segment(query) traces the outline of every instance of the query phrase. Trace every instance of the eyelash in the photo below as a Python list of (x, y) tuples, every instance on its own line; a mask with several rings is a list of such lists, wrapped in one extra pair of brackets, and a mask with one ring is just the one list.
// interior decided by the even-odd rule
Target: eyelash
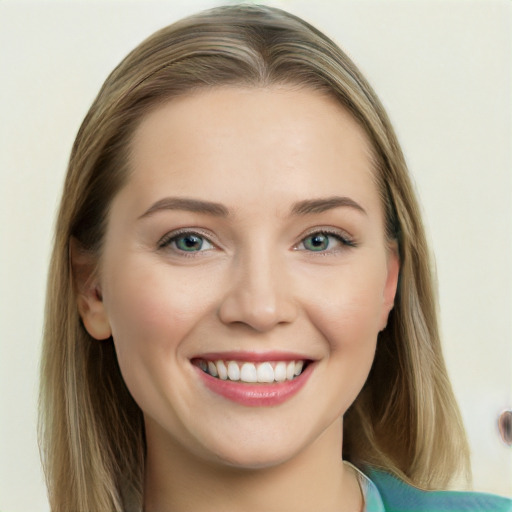
[[(213, 247), (216, 245), (210, 239), (210, 237), (199, 231), (186, 230), (168, 233), (158, 241), (158, 249), (165, 249), (170, 248), (181, 256), (188, 257), (193, 257), (200, 252), (205, 252), (204, 250), (192, 251), (183, 250), (176, 247), (176, 241), (181, 238), (190, 237), (197, 237)], [(302, 237), (298, 244), (293, 247), (294, 250), (305, 250), (306, 252), (317, 253), (321, 255), (325, 255), (340, 251), (337, 248), (317, 251), (304, 249), (299, 249), (300, 244), (304, 245), (305, 240), (314, 236), (323, 236), (335, 238), (340, 244), (346, 248), (355, 248), (358, 244), (348, 234), (344, 233), (343, 234), (336, 230), (322, 229), (317, 229), (308, 233)], [(173, 243), (175, 247), (171, 247)]]
[[(205, 251), (187, 251), (179, 249), (176, 245), (176, 241), (181, 238), (190, 237), (197, 237), (206, 242), (212, 246), (216, 245), (212, 241), (211, 243), (210, 237), (203, 233), (199, 231), (189, 230), (181, 230), (183, 231), (172, 232), (167, 234), (162, 237), (158, 243), (158, 249), (165, 249), (170, 248), (181, 255), (187, 257), (193, 257), (196, 253)], [(171, 247), (173, 243), (176, 247)]]
[(321, 255), (327, 255), (338, 252), (342, 250), (358, 247), (356, 241), (346, 233), (326, 228), (324, 229), (316, 229), (311, 231), (301, 238), (300, 242), (293, 248), (296, 250), (302, 250), (297, 247), (304, 244), (305, 240), (312, 237), (322, 235), (320, 236), (333, 237), (341, 244), (342, 248), (336, 248), (316, 251), (312, 250), (302, 249), (311, 253)]

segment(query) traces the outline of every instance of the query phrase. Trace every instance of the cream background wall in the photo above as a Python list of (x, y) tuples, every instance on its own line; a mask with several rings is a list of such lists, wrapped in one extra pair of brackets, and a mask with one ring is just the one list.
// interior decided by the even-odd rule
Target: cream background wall
[[(512, 406), (512, 52), (512, 3), (507, 0), (418, 0), (414, 1), (382, 0), (310, 1), (282, 0), (269, 3), (297, 13), (328, 33), (353, 57), (379, 93), (395, 125), (420, 194), (428, 230), (437, 261), (444, 342), (448, 366), (465, 420), (472, 447), (475, 489), (512, 495), (512, 450), (499, 441), (495, 420), (502, 409)], [(111, 1), (24, 2), (4, 0), (0, 2), (0, 510), (4, 512), (48, 511), (38, 456), (35, 430), (38, 363), (42, 325), (45, 281), (55, 211), (72, 141), (83, 116), (108, 72), (134, 46), (153, 31), (186, 14), (220, 3), (211, 1)]]

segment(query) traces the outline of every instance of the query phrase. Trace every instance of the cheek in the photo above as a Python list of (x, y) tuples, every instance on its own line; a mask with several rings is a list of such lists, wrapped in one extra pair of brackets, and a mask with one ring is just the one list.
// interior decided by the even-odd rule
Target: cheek
[(385, 279), (380, 269), (367, 265), (360, 269), (352, 268), (341, 269), (324, 280), (324, 286), (317, 288), (316, 294), (310, 294), (308, 308), (312, 320), (329, 342), (331, 353), (340, 350), (362, 350), (365, 346), (371, 349), (375, 344), (380, 327), (383, 304), (383, 291)]
[(133, 374), (145, 370), (150, 374), (166, 362), (167, 365), (180, 357), (181, 343), (197, 325), (210, 306), (211, 300), (210, 294), (201, 287), (200, 280), (181, 278), (172, 273), (167, 265), (156, 265), (146, 261), (138, 262), (136, 257), (128, 261), (116, 261), (116, 265), (110, 268), (104, 291), (104, 299), (120, 366), (126, 379), (129, 379), (128, 373)]
[[(340, 391), (333, 397), (330, 410), (334, 411), (336, 416), (342, 416), (357, 397), (365, 383), (373, 363), (380, 323), (380, 316), (382, 304), (382, 280), (378, 272), (372, 273), (372, 269), (367, 267), (364, 272), (342, 272), (332, 276), (322, 293), (323, 299), (319, 300), (320, 293), (310, 297), (309, 316), (328, 344), (329, 355), (324, 363), (328, 369), (329, 385)], [(329, 400), (327, 393), (325, 399)]]
[(193, 280), (186, 282), (178, 279), (164, 266), (153, 265), (143, 262), (138, 265), (135, 257), (134, 261), (120, 262), (108, 273), (104, 295), (105, 303), (113, 331), (120, 339), (136, 337), (142, 334), (149, 340), (153, 338), (151, 334), (162, 332), (170, 333), (184, 327), (187, 323), (196, 313), (201, 300)]

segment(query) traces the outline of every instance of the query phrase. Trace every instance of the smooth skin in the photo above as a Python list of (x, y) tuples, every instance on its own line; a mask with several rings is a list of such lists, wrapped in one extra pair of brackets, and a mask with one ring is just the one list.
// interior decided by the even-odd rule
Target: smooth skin
[[(172, 100), (148, 114), (137, 129), (131, 144), (131, 176), (112, 204), (99, 271), (79, 300), (83, 322), (91, 335), (100, 340), (113, 336), (122, 374), (129, 389), (144, 414), (148, 449), (145, 486), (145, 511), (352, 511), (363, 510), (362, 496), (353, 470), (342, 462), (342, 417), (365, 383), (373, 360), (379, 331), (384, 329), (395, 297), (399, 267), (396, 247), (386, 239), (382, 206), (373, 173), (370, 144), (365, 133), (349, 113), (332, 98), (318, 91), (288, 86), (262, 88), (220, 87), (196, 92)], [(315, 363), (310, 378), (300, 392), (276, 407), (247, 407), (209, 391), (190, 360), (203, 353), (228, 351), (264, 352), (275, 351), (298, 354)]]

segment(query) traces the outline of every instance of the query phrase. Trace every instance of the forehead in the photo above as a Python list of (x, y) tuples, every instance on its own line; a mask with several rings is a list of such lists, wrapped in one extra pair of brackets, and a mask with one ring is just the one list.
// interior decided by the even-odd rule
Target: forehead
[(334, 98), (318, 91), (280, 86), (264, 88), (220, 87), (203, 90), (173, 99), (157, 107), (144, 117), (134, 134), (130, 147), (131, 186), (150, 201), (165, 192), (188, 195), (205, 194), (216, 201), (229, 202), (234, 195), (245, 200), (260, 199), (266, 194), (271, 200), (277, 192), (282, 199), (299, 200), (305, 197), (339, 194), (361, 196), (376, 195), (370, 144), (367, 135), (350, 113)]

